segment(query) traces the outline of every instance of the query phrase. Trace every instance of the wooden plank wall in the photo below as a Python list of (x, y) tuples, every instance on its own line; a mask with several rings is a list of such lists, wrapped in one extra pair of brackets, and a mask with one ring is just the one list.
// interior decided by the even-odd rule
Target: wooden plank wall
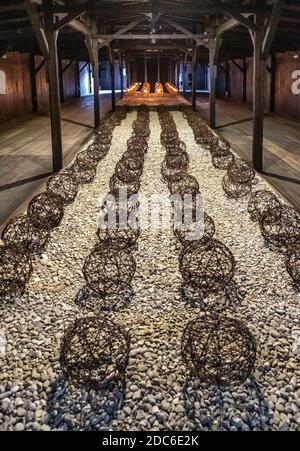
[(22, 116), (31, 113), (32, 109), (31, 90), (31, 86), (29, 68), (29, 55), (16, 53), (7, 53), (4, 58), (0, 58), (0, 71), (4, 72), (6, 81), (5, 94), (0, 94), (0, 122)]
[[(294, 95), (292, 92), (292, 75), (295, 70), (300, 70), (300, 58), (294, 58), (295, 54), (294, 52), (287, 52), (283, 53), (277, 53), (276, 89), (275, 100), (275, 112), (279, 115), (296, 121), (300, 121), (300, 95)], [(243, 76), (241, 71), (230, 60), (229, 64), (230, 78), (230, 100), (237, 102), (242, 102), (243, 82)], [(252, 103), (253, 89), (253, 58), (247, 58), (248, 71), (247, 72), (247, 102), (250, 106)], [(271, 76), (268, 70), (266, 70), (265, 97), (265, 110), (270, 111), (270, 100)], [(242, 60), (235, 60), (241, 67), (243, 63)], [(270, 67), (270, 57), (267, 63)]]
[[(32, 113), (32, 98), (30, 74), (29, 54), (24, 54), (17, 52), (6, 53), (5, 57), (0, 59), (0, 71), (4, 71), (6, 82), (6, 94), (0, 94), (0, 123)], [(45, 63), (36, 76), (37, 91), (38, 111), (44, 113), (48, 113), (49, 109), (49, 95), (47, 79), (47, 68)], [(64, 83), (65, 99), (76, 97), (76, 73), (77, 67), (75, 62), (64, 72)], [(43, 60), (42, 56), (35, 56), (35, 67), (38, 67)], [(69, 61), (65, 60), (66, 65)]]
[[(65, 71), (63, 74), (64, 92), (65, 99), (72, 98), (76, 97), (77, 93), (77, 63), (75, 60)], [(63, 60), (63, 67), (68, 65), (69, 64), (69, 60)]]

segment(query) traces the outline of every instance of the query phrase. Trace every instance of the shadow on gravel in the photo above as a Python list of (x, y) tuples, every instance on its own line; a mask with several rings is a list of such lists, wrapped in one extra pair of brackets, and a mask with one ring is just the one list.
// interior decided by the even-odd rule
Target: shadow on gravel
[(199, 381), (188, 378), (183, 387), (184, 403), (188, 419), (195, 424), (195, 430), (231, 431), (235, 430), (240, 431), (269, 431), (269, 426), (270, 418), (267, 401), (265, 400), (256, 380), (253, 378), (248, 379), (245, 384), (221, 389), (217, 387), (205, 388), (200, 385)]
[(128, 307), (134, 295), (132, 287), (128, 285), (122, 286), (117, 294), (109, 296), (105, 298), (97, 295), (87, 286), (83, 287), (77, 294), (75, 298), (75, 302), (80, 308), (85, 309), (89, 311), (95, 312), (104, 311), (120, 311)]
[(108, 430), (110, 422), (117, 417), (118, 412), (121, 408), (123, 404), (125, 395), (125, 384), (121, 381), (115, 384), (106, 389), (88, 391), (82, 388), (78, 388), (69, 383), (67, 383), (62, 379), (58, 379), (52, 383), (51, 390), (47, 400), (48, 424), (52, 430), (84, 430), (88, 431), (99, 430)]

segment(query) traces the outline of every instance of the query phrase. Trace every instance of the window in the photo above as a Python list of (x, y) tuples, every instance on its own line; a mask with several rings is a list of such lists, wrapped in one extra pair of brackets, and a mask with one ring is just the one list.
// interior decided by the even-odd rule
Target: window
[(0, 70), (0, 95), (2, 94), (6, 94), (6, 75), (4, 71)]

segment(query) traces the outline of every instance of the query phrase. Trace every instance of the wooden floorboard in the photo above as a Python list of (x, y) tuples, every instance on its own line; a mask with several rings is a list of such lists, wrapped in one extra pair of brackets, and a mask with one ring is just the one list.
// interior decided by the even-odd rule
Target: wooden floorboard
[[(17, 209), (34, 195), (37, 189), (43, 185), (45, 178), (35, 179), (41, 175), (51, 173), (52, 169), (50, 122), (49, 116), (33, 115), (0, 124), (0, 228)], [(62, 133), (65, 164), (71, 159), (75, 152), (79, 150), (83, 142), (93, 133), (93, 96), (89, 96), (68, 101), (62, 105)], [(105, 115), (111, 108), (111, 99), (109, 94), (103, 94), (100, 99), (101, 116)], [(3, 186), (11, 188), (3, 190)], [(23, 181), (28, 182), (17, 185)]]
[[(264, 137), (264, 173), (263, 175), (274, 188), (285, 197), (287, 201), (300, 210), (300, 128), (299, 123), (291, 121), (273, 114), (266, 114), (265, 120)], [(253, 123), (252, 116), (252, 112), (249, 106), (222, 100), (217, 100), (217, 127), (216, 132), (225, 137), (231, 144), (233, 148), (240, 156), (248, 161), (251, 161), (252, 143), (252, 129)], [(197, 103), (197, 108), (206, 120), (209, 116), (209, 102), (207, 97), (202, 96), (198, 96)]]

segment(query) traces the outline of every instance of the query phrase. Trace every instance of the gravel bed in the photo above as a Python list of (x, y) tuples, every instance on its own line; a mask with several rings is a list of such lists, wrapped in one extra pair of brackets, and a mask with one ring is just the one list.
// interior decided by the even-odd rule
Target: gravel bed
[[(191, 130), (179, 112), (173, 113), (181, 139), (186, 143), (191, 162), (188, 171), (198, 179), (204, 198), (206, 211), (214, 219), (216, 226), (216, 237), (229, 247), (237, 260), (235, 284), (243, 299), (240, 305), (228, 305), (228, 313), (245, 322), (255, 335), (258, 343), (258, 359), (254, 377), (243, 386), (221, 391), (216, 388), (203, 390), (189, 375), (181, 360), (180, 343), (182, 331), (189, 320), (203, 314), (202, 310), (187, 304), (181, 297), (180, 287), (182, 282), (178, 265), (178, 258), (181, 247), (171, 230), (142, 230), (135, 256), (137, 269), (133, 282), (134, 296), (129, 305), (117, 312), (102, 312), (104, 316), (122, 324), (131, 332), (131, 348), (125, 386), (116, 386), (114, 390), (88, 391), (76, 388), (63, 381), (58, 361), (60, 342), (66, 327), (78, 317), (93, 313), (79, 308), (73, 300), (84, 285), (82, 266), (96, 239), (97, 198), (108, 190), (108, 183), (116, 164), (126, 149), (126, 142), (132, 133), (131, 125), (137, 114), (132, 112), (114, 132), (112, 146), (107, 156), (100, 162), (95, 182), (81, 188), (75, 203), (67, 208), (61, 226), (53, 232), (46, 253), (34, 262), (34, 272), (25, 295), (11, 303), (0, 304), (0, 337), (6, 338), (6, 345), (0, 344), (0, 430), (144, 430), (148, 431), (211, 430), (300, 430), (300, 327), (299, 323), (300, 295), (295, 293), (281, 254), (270, 251), (265, 245), (257, 224), (252, 222), (247, 212), (247, 198), (238, 201), (228, 200), (223, 192), (221, 183), (224, 172), (213, 168), (210, 154), (195, 143)], [(161, 179), (160, 170), (165, 153), (160, 143), (160, 127), (157, 112), (150, 112), (151, 134), (142, 177), (140, 194), (150, 197), (154, 193), (169, 195), (168, 188)], [(257, 190), (267, 188), (266, 183), (258, 178)]]

